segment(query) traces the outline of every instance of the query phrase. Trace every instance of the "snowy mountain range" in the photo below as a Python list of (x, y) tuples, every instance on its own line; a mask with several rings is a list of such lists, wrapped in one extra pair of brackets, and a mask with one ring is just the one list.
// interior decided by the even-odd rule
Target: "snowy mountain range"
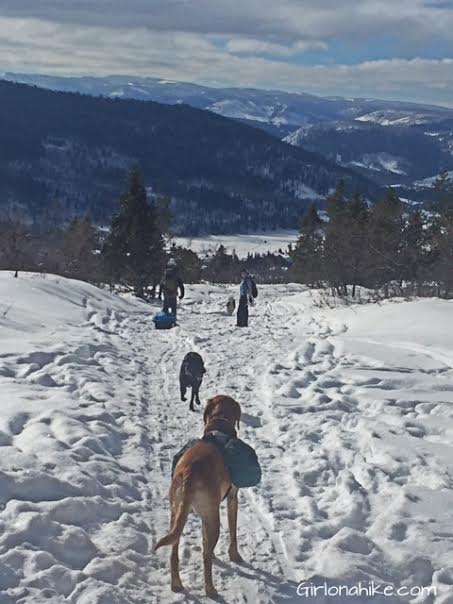
[(138, 100), (148, 100), (169, 104), (186, 104), (228, 117), (272, 125), (285, 131), (295, 130), (298, 126), (336, 121), (349, 121), (354, 120), (377, 123), (383, 125), (406, 125), (427, 124), (449, 118), (453, 120), (453, 109), (403, 102), (356, 98), (324, 97), (301, 93), (293, 93), (276, 90), (265, 90), (238, 88), (214, 88), (195, 84), (155, 78), (143, 78), (128, 76), (86, 77), (65, 77), (30, 74), (3, 73), (0, 77), (12, 81), (29, 84), (60, 91), (75, 92), (97, 96), (101, 95), (111, 98), (130, 98)]
[(140, 166), (146, 182), (154, 194), (162, 194), (171, 197), (176, 228), (184, 234), (225, 233), (295, 227), (310, 200), (324, 199), (341, 177), (351, 190), (358, 189), (371, 196), (379, 189), (370, 180), (319, 155), (287, 144), (257, 128), (185, 105), (172, 105), (126, 99), (112, 99), (49, 90), (0, 80), (0, 126), (3, 138), (0, 156), (0, 210), (11, 214), (18, 209), (38, 221), (47, 215), (64, 220), (88, 212), (98, 223), (105, 224), (116, 210), (131, 167)]
[(141, 78), (129, 76), (85, 77), (67, 77), (5, 73), (5, 79), (59, 91), (73, 92), (116, 99), (134, 99), (174, 105), (185, 104), (244, 122), (264, 130), (296, 146), (300, 146), (320, 154), (344, 167), (351, 168), (381, 185), (399, 184), (410, 188), (415, 182), (453, 168), (453, 109), (412, 103), (358, 98), (326, 97), (281, 91), (234, 88), (214, 88), (195, 84), (155, 78)]

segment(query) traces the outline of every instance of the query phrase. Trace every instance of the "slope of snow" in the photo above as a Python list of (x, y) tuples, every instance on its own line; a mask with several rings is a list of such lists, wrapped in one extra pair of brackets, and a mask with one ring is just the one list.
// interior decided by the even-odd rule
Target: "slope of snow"
[(404, 159), (398, 156), (394, 156), (388, 153), (381, 152), (383, 153), (374, 153), (364, 154), (359, 160), (348, 162), (346, 165), (354, 167), (354, 166), (369, 169), (376, 171), (386, 171), (395, 174), (403, 175), (406, 174), (402, 166), (405, 164)]
[[(243, 567), (228, 562), (225, 509), (213, 578), (224, 602), (271, 604), (306, 602), (346, 604), (348, 597), (305, 598), (297, 594), (297, 586), (350, 586), (371, 581), (391, 589), (437, 587), (436, 604), (450, 604), (453, 581), (451, 511), (453, 500), (453, 351), (452, 302), (431, 300), (333, 308), (320, 308), (321, 297), (298, 286), (261, 286), (256, 304), (251, 310), (250, 327), (239, 330), (224, 311), (224, 303), (236, 287), (190, 286), (180, 309), (179, 327), (166, 333), (152, 330), (153, 305), (121, 299), (86, 284), (54, 277), (0, 273), (0, 383), (3, 395), (0, 416), (0, 569), (0, 603), (153, 604), (208, 601), (203, 595), (200, 522), (190, 518), (181, 545), (181, 575), (189, 594), (172, 594), (169, 588), (168, 552), (152, 553), (153, 544), (168, 529), (168, 489), (172, 456), (189, 438), (202, 433), (202, 413), (191, 414), (178, 399), (177, 373), (184, 353), (194, 349), (203, 355), (208, 370), (201, 390), (202, 400), (217, 393), (231, 393), (242, 405), (241, 437), (256, 448), (263, 467), (262, 485), (240, 492), (239, 547), (246, 563)], [(429, 595), (411, 599), (396, 595), (356, 599), (359, 603), (435, 602)]]
[(200, 254), (204, 255), (212, 253), (221, 245), (225, 247), (228, 253), (235, 251), (239, 258), (245, 258), (249, 253), (254, 254), (264, 254), (268, 252), (277, 252), (281, 249), (284, 253), (290, 244), (295, 242), (298, 238), (299, 234), (297, 230), (283, 230), (281, 231), (276, 231), (253, 234), (223, 235), (211, 235), (203, 237), (184, 238), (184, 237), (175, 238), (175, 242), (179, 245), (187, 247)]
[(263, 103), (259, 103), (248, 99), (229, 99), (218, 101), (205, 108), (211, 111), (227, 117), (239, 119), (244, 119), (268, 123), (272, 123), (278, 126), (284, 125), (288, 123), (286, 118), (280, 115), (286, 111), (287, 107), (277, 103), (275, 105)]
[(430, 116), (424, 113), (420, 113), (415, 110), (407, 111), (402, 111), (390, 109), (386, 110), (379, 110), (356, 117), (355, 120), (362, 122), (371, 122), (379, 124), (383, 126), (409, 126), (425, 124), (430, 122)]

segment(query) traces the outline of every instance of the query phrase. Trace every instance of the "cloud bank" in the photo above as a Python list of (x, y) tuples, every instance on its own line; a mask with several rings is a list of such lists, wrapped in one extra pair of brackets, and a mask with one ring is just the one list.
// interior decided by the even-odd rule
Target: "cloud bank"
[(7, 71), (92, 75), (125, 74), (162, 77), (213, 85), (228, 85), (276, 88), (321, 94), (401, 99), (453, 105), (453, 2), (426, 0), (345, 0), (340, 4), (331, 0), (220, 0), (130, 0), (126, 3), (115, 0), (15, 0), (11, 2), (0, 1), (0, 69)]

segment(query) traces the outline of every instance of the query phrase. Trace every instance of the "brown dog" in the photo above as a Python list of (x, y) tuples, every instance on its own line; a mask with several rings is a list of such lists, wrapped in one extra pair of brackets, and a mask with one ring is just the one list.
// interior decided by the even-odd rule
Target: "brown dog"
[[(184, 590), (179, 574), (179, 563), (178, 546), (189, 512), (194, 511), (202, 517), (204, 574), (206, 594), (212, 597), (217, 595), (212, 580), (212, 564), (214, 549), (219, 538), (220, 522), (219, 510), (221, 501), (227, 496), (227, 508), (230, 539), (229, 556), (231, 561), (242, 562), (237, 547), (237, 537), (236, 533), (238, 505), (238, 489), (232, 484), (229, 472), (225, 464), (221, 453), (216, 445), (211, 442), (200, 441), (185, 452), (176, 465), (169, 493), (171, 508), (170, 532), (157, 543), (155, 550), (163, 546), (173, 545), (170, 559), (171, 569), (171, 589), (176, 592)], [(233, 398), (223, 395), (218, 395), (208, 401), (204, 413), (205, 434), (214, 431), (219, 431), (236, 438), (236, 427), (239, 428), (241, 413), (240, 405)]]

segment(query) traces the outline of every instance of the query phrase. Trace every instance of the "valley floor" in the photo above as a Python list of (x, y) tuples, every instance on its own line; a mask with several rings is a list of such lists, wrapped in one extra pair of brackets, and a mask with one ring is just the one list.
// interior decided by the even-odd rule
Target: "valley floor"
[[(201, 391), (203, 401), (213, 394), (228, 393), (240, 402), (244, 413), (239, 436), (256, 448), (264, 471), (261, 486), (240, 491), (239, 547), (246, 564), (240, 567), (228, 561), (225, 509), (213, 577), (223, 603), (271, 604), (303, 602), (351, 602), (348, 597), (313, 595), (313, 589), (377, 585), (394, 591), (392, 596), (374, 595), (369, 602), (453, 603), (453, 340), (452, 303), (438, 300), (400, 301), (332, 309), (319, 308), (311, 294), (298, 285), (262, 286), (247, 328), (239, 329), (223, 309), (232, 287), (190, 286), (180, 309), (178, 328), (155, 332), (151, 319), (155, 307), (117, 297), (85, 284), (56, 277), (0, 273), (0, 604), (143, 604), (208, 601), (203, 592), (200, 521), (191, 516), (181, 544), (181, 576), (188, 593), (176, 595), (169, 590), (168, 549), (153, 553), (153, 544), (167, 531), (169, 520), (167, 494), (173, 455), (188, 439), (202, 434), (202, 413), (189, 413), (188, 403), (179, 402), (178, 373), (183, 354), (194, 349), (203, 355), (208, 370)], [(437, 598), (426, 591), (417, 596), (416, 588), (437, 588)], [(367, 602), (365, 594), (351, 601)]]

